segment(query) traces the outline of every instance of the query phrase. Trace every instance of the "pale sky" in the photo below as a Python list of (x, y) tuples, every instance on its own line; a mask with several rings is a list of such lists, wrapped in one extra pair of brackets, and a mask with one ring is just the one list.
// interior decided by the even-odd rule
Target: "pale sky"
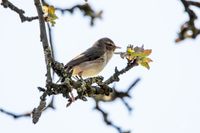
[[(131, 44), (139, 46), (144, 45), (145, 48), (154, 50), (150, 57), (154, 60), (150, 65), (152, 69), (148, 70), (142, 67), (137, 67), (122, 76), (120, 82), (115, 85), (120, 90), (125, 90), (132, 81), (138, 77), (143, 78), (131, 93), (133, 98), (127, 100), (134, 109), (130, 115), (120, 100), (110, 103), (101, 103), (102, 107), (110, 114), (109, 118), (124, 129), (131, 130), (135, 133), (200, 133), (200, 86), (199, 82), (200, 76), (200, 59), (200, 51), (199, 36), (195, 41), (190, 39), (175, 45), (174, 41), (177, 36), (180, 26), (187, 18), (182, 5), (178, 0), (141, 0), (137, 1), (133, 0), (100, 0), (102, 1), (88, 0), (96, 10), (103, 10), (103, 19), (96, 21), (95, 26), (91, 28), (89, 25), (89, 19), (82, 16), (78, 10), (74, 15), (67, 14), (63, 17), (58, 11), (58, 19), (54, 28), (55, 50), (57, 60), (66, 63), (75, 56), (92, 45), (98, 39), (102, 37), (109, 37), (117, 44), (125, 49), (128, 44)], [(1, 17), (0, 26), (1, 47), (0, 52), (1, 67), (0, 72), (1, 74), (0, 79), (1, 83), (0, 92), (0, 107), (18, 113), (22, 113), (31, 110), (38, 105), (40, 94), (37, 89), (38, 86), (44, 86), (45, 80), (45, 65), (42, 47), (39, 36), (39, 26), (37, 21), (21, 23), (18, 15), (9, 9), (5, 9), (0, 6), (0, 13)], [(0, 129), (2, 132), (9, 133), (15, 132), (24, 133), (46, 132), (51, 133), (57, 132), (64, 133), (78, 133), (82, 132), (91, 133), (115, 133), (116, 130), (105, 125), (100, 114), (93, 110), (94, 104), (93, 100), (88, 98), (88, 102), (78, 101), (74, 103), (68, 108), (65, 107), (68, 101), (61, 96), (56, 96), (56, 111), (50, 110), (44, 113), (36, 125), (32, 124), (31, 119), (23, 118), (16, 120), (4, 114), (0, 114)], [(115, 55), (100, 75), (108, 78), (113, 72), (115, 67), (124, 68), (126, 61)], [(33, 1), (21, 0), (10, 0), (15, 4), (26, 11), (26, 15), (31, 16), (36, 15), (36, 11)], [(77, 3), (84, 3), (84, 0), (71, 0), (67, 1), (59, 0), (52, 4), (69, 7)]]

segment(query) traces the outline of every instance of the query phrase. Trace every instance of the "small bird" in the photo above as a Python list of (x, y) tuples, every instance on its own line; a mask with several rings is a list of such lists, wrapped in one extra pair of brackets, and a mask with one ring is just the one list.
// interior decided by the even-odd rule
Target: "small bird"
[(102, 38), (96, 41), (93, 46), (88, 49), (84, 52), (74, 58), (65, 65), (65, 69), (66, 67), (67, 71), (71, 71), (72, 69), (72, 75), (74, 76), (87, 77), (91, 77), (96, 75), (101, 72), (113, 55), (114, 52), (116, 48), (121, 48), (117, 46), (116, 46), (112, 40), (108, 38), (104, 37), (106, 38)]

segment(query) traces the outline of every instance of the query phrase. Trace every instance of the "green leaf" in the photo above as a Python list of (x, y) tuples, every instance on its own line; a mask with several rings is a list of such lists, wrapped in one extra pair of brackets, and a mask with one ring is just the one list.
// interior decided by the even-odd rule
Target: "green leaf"
[(148, 63), (146, 62), (141, 62), (140, 65), (148, 69), (150, 69), (150, 67)]

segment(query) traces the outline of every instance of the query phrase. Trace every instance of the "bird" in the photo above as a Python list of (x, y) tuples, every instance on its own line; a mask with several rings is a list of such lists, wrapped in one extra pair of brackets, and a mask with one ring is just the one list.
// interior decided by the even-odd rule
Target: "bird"
[(87, 77), (91, 77), (95, 76), (101, 72), (107, 64), (113, 55), (116, 48), (122, 48), (120, 47), (115, 45), (115, 43), (109, 38), (105, 37), (96, 41), (92, 46), (82, 53), (77, 56), (71, 60), (65, 65), (65, 69), (69, 72), (70, 71), (72, 71), (72, 76)]

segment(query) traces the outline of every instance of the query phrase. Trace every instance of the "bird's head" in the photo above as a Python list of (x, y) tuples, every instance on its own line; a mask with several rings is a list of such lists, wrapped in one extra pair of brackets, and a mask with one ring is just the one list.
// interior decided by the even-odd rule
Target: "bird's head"
[(121, 47), (116, 46), (114, 42), (110, 39), (105, 37), (106, 38), (102, 38), (98, 40), (95, 44), (97, 47), (102, 48), (109, 51), (113, 51), (114, 53), (115, 49), (119, 48)]

